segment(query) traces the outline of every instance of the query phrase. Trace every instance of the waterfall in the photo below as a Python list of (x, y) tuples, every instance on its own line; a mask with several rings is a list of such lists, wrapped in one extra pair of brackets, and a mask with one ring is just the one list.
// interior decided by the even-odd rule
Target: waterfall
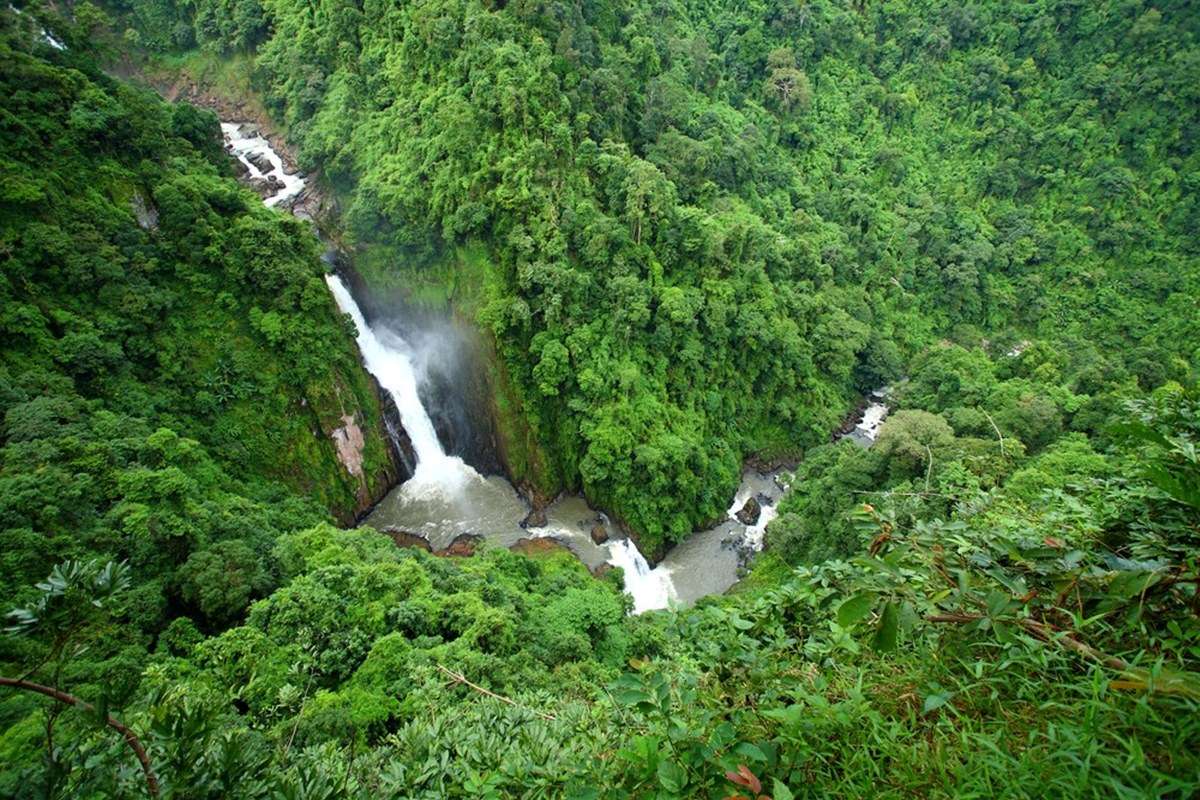
[[(470, 481), (483, 481), (482, 477), (459, 458), (447, 455), (442, 448), (431, 420), (418, 395), (418, 377), (414, 368), (411, 348), (402, 338), (386, 328), (369, 326), (345, 283), (337, 276), (329, 274), (326, 280), (339, 308), (351, 316), (357, 330), (357, 342), (367, 369), (393, 398), (416, 455), (417, 462), (413, 477), (400, 488), (404, 501), (419, 503), (456, 494)], [(634, 613), (667, 607), (675, 595), (669, 569), (662, 567), (652, 569), (631, 539), (622, 539), (608, 543), (609, 563), (623, 569), (626, 591), (634, 598)]]
[[(365, 366), (394, 401), (404, 430), (410, 438), (416, 459), (411, 478), (388, 497), (394, 506), (415, 509), (415, 517), (427, 522), (412, 529), (429, 538), (438, 531), (459, 529), (481, 534), (502, 534), (502, 524), (489, 515), (495, 509), (503, 517), (507, 503), (516, 503), (522, 516), (528, 508), (512, 487), (501, 478), (486, 479), (460, 458), (446, 454), (418, 393), (419, 378), (414, 349), (402, 337), (385, 327), (369, 325), (345, 283), (335, 274), (327, 274), (326, 281), (340, 310), (351, 317), (356, 329), (356, 340)], [(252, 181), (266, 181), (276, 192), (265, 199), (267, 206), (276, 206), (298, 195), (305, 187), (303, 176), (286, 172), (281, 157), (254, 128), (225, 122), (221, 124), (229, 153), (244, 165)], [(677, 597), (669, 568), (661, 565), (653, 570), (631, 539), (607, 542), (608, 563), (623, 569), (626, 592), (634, 598), (634, 613), (665, 608)], [(577, 537), (593, 547), (586, 530), (580, 529)], [(521, 535), (528, 535), (517, 526), (518, 515), (511, 525)]]
[(647, 561), (630, 539), (620, 539), (607, 544), (610, 554), (609, 563), (623, 570), (626, 593), (631, 595), (634, 601), (633, 613), (638, 614), (650, 610), (667, 608), (674, 595), (674, 590), (669, 570), (661, 566), (651, 569)]
[(481, 477), (460, 458), (448, 455), (444, 452), (431, 419), (422, 404), (418, 392), (418, 379), (414, 369), (411, 350), (402, 338), (386, 328), (375, 329), (368, 325), (352, 295), (339, 277), (331, 274), (325, 277), (339, 308), (351, 316), (357, 331), (357, 342), (367, 369), (393, 398), (405, 430), (409, 435), (417, 461), (413, 477), (404, 485), (414, 484), (409, 491), (426, 490), (445, 491), (459, 487), (468, 480)]

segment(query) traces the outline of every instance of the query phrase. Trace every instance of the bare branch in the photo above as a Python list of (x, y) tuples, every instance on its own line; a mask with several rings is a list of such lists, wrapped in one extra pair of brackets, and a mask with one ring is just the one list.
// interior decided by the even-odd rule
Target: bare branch
[(1006, 457), (1004, 438), (1000, 430), (991, 415), (985, 409), (981, 409), (998, 436), (1000, 450), (1002, 457)]
[[(134, 732), (109, 714), (105, 721), (107, 725), (120, 733), (127, 744), (134, 752), (140, 763), (145, 776), (148, 793), (153, 798), (159, 798), (158, 783), (147, 753)], [(76, 707), (86, 712), (93, 711), (95, 707), (73, 695), (54, 688), (23, 679), (0, 677), (0, 685), (44, 695), (64, 704)]]

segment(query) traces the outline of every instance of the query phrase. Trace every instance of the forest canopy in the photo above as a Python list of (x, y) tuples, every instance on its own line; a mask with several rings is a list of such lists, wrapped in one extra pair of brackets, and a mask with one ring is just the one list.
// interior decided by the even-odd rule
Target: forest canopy
[[(421, 797), (1188, 797), (1200, 792), (1200, 397), (1199, 16), (1188, 2), (1000, 2), (582, 1), (113, 0), (102, 6), (14, 4), (0, 18), (0, 612), (0, 795), (17, 797), (328, 798)], [(635, 617), (618, 569), (597, 577), (558, 549), (526, 555), (482, 544), (471, 558), (435, 557), (348, 522), (390, 470), (376, 393), (323, 284), (317, 240), (303, 223), (267, 208), (231, 178), (214, 115), (114, 77), (103, 69), (199, 79), (236, 70), (341, 207), (335, 223), (368, 284), (446, 301), (489, 334), (511, 478), (547, 495), (573, 488), (626, 524), (653, 555), (724, 513), (745, 460), (795, 464), (762, 552), (734, 593)], [(863, 394), (889, 384), (891, 410), (871, 448), (832, 434)], [(360, 480), (338, 463), (328, 434), (349, 413), (369, 432)]]
[(345, 195), (347, 236), (371, 254), (368, 281), (443, 284), (463, 245), (486, 248), (484, 274), (469, 270), (464, 298), (495, 338), (536, 453), (510, 466), (550, 492), (574, 486), (627, 522), (653, 552), (720, 514), (746, 456), (792, 455), (825, 439), (855, 394), (901, 378), (907, 359), (940, 336), (1002, 352), (1027, 337), (1094, 346), (1144, 390), (1191, 377), (1197, 356), (1196, 115), (1200, 105), (1195, 16), (1188, 3), (843, 3), (761, 0), (752, 3), (512, 2), (328, 3), (124, 0), (127, 17), (163, 52), (193, 46), (215, 57), (253, 52), (253, 82), (309, 167), (319, 167)]

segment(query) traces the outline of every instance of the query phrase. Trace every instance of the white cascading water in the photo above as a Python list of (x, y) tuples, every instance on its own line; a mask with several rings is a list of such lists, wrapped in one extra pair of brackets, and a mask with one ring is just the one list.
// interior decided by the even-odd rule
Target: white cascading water
[(422, 404), (418, 392), (418, 381), (406, 343), (398, 336), (386, 329), (377, 331), (368, 325), (352, 295), (339, 276), (326, 274), (326, 281), (340, 309), (351, 316), (357, 331), (357, 342), (367, 369), (393, 398), (405, 429), (411, 441), (417, 460), (413, 477), (404, 486), (412, 485), (411, 491), (452, 491), (468, 480), (481, 478), (477, 472), (459, 458), (445, 454), (432, 422)]
[(631, 539), (620, 539), (606, 543), (610, 554), (609, 563), (623, 570), (626, 591), (633, 598), (634, 604), (633, 613), (638, 614), (651, 610), (667, 608), (676, 595), (669, 570), (661, 566), (652, 569)]
[[(297, 173), (286, 172), (282, 158), (274, 149), (266, 138), (256, 133), (252, 136), (245, 135), (242, 124), (234, 123), (221, 123), (222, 132), (228, 142), (228, 148), (231, 154), (244, 165), (252, 179), (263, 179), (274, 178), (279, 189), (276, 193), (264, 199), (265, 206), (274, 206), (299, 194), (305, 187), (305, 180)], [(250, 157), (255, 155), (265, 157), (273, 169), (267, 171), (261, 170)]]

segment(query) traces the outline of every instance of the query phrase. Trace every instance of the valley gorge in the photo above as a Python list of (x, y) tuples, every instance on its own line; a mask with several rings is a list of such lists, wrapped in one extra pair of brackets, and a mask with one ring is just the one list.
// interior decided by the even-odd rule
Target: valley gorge
[(398, 4), (281, 0), (17, 0), (0, 10), (0, 607), (0, 797), (193, 800), (525, 798), (1188, 797), (1200, 791), (1200, 665), (1196, 553), (1200, 500), (1200, 182), (1200, 14), (1177, 0), (863, 3), (422, 0)]

